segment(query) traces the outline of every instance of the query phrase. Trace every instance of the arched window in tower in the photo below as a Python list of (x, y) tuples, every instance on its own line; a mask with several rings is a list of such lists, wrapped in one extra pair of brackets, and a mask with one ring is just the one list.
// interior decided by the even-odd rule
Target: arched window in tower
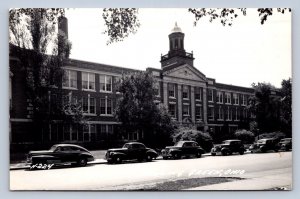
[(175, 39), (175, 49), (178, 49), (178, 39)]
[(183, 49), (184, 49), (183, 43), (183, 39), (180, 39), (180, 48)]

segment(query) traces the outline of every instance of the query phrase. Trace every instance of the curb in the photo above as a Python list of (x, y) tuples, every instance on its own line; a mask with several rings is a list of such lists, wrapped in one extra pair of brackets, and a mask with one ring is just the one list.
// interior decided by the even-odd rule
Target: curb
[[(8, 170), (17, 170), (28, 169), (31, 167), (28, 165), (25, 164), (27, 163), (20, 163), (18, 164), (14, 166), (15, 165), (10, 165), (10, 169)], [(103, 159), (96, 159), (95, 161), (91, 162), (88, 163), (88, 165), (103, 164), (107, 163), (107, 161)]]

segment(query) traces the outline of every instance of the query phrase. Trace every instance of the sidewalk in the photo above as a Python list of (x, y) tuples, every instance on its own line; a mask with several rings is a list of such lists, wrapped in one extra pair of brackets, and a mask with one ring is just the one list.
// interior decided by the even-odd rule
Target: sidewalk
[(225, 190), (237, 190), (241, 191), (248, 190), (276, 190), (277, 188), (280, 190), (292, 190), (292, 176), (285, 174), (287, 173), (283, 173), (281, 174), (273, 175), (269, 175), (261, 177), (254, 178), (250, 178), (242, 180), (235, 181), (217, 184), (215, 184), (204, 186), (187, 189), (188, 191), (203, 190), (207, 190), (205, 191), (212, 190), (222, 191)]

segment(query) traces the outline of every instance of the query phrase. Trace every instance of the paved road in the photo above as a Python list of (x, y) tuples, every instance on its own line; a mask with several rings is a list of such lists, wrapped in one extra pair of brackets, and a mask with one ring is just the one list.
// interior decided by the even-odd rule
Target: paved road
[[(256, 179), (263, 178), (267, 179), (271, 176), (278, 177), (279, 186), (283, 176), (285, 180), (282, 185), (291, 185), (292, 181), (292, 152), (280, 152), (278, 153), (252, 154), (225, 156), (217, 156), (215, 157), (209, 156), (198, 159), (164, 160), (156, 160), (152, 162), (136, 163), (126, 163), (118, 165), (99, 164), (89, 166), (82, 168), (65, 168), (46, 170), (37, 170), (33, 171), (25, 170), (14, 170), (10, 171), (10, 189), (13, 190), (109, 190), (134, 189), (142, 186), (145, 184), (152, 184), (169, 180), (205, 177), (239, 177), (249, 179)], [(243, 181), (238, 182), (243, 183)]]

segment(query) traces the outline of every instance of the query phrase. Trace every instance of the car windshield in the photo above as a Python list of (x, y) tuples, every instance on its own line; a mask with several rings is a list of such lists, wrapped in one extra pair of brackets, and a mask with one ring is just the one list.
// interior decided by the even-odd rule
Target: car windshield
[(265, 144), (266, 142), (266, 140), (258, 140), (257, 143), (260, 144)]
[(173, 146), (179, 147), (183, 147), (182, 146), (184, 142), (180, 141), (178, 142)]
[(53, 145), (49, 150), (50, 151), (55, 151), (55, 150), (57, 147), (57, 145)]
[(124, 144), (122, 148), (126, 148), (127, 150), (129, 148), (130, 144)]
[(226, 140), (221, 143), (224, 144), (229, 145), (230, 143), (230, 141), (226, 141)]

